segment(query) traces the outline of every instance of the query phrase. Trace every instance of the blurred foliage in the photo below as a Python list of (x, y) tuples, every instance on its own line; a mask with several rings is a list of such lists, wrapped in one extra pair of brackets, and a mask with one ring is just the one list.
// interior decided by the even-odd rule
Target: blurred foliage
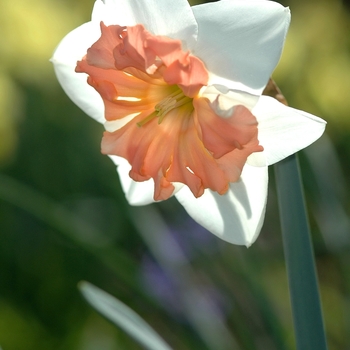
[[(56, 81), (49, 59), (60, 39), (71, 30), (89, 19), (93, 0), (37, 0), (33, 2), (2, 0), (0, 4), (0, 30), (2, 41), (0, 49), (0, 344), (3, 350), (58, 349), (140, 349), (138, 345), (119, 329), (115, 329), (84, 303), (76, 287), (79, 280), (87, 280), (121, 299), (151, 324), (174, 349), (214, 349), (256, 349), (292, 349), (294, 345), (292, 323), (272, 171), (266, 221), (259, 239), (249, 250), (222, 242), (194, 223), (175, 200), (143, 208), (131, 208), (124, 198), (114, 166), (107, 157), (100, 155), (99, 149), (102, 127), (84, 115), (65, 95)], [(349, 14), (346, 2), (335, 0), (286, 0), (282, 3), (292, 9), (292, 22), (284, 53), (274, 77), (292, 106), (320, 116), (328, 121), (327, 135), (301, 155), (303, 174), (310, 213), (325, 318), (330, 349), (349, 349), (350, 343), (347, 333), (350, 328), (350, 255), (349, 192), (350, 124), (350, 57)], [(143, 231), (147, 226), (152, 232)]]

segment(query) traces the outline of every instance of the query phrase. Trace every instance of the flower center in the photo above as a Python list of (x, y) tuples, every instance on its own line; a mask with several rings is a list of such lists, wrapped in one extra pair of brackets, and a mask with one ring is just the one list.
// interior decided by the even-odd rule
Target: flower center
[(182, 50), (182, 41), (151, 34), (141, 25), (126, 27), (116, 25), (106, 26), (101, 22), (101, 38), (89, 48), (86, 55), (77, 65), (76, 71), (88, 74), (88, 83), (98, 91), (104, 102), (106, 119), (111, 129), (104, 133), (101, 147), (104, 154), (113, 155), (127, 159), (131, 167), (129, 175), (134, 181), (142, 182), (152, 178), (154, 182), (154, 200), (164, 200), (173, 195), (175, 190), (174, 183), (181, 183), (189, 187), (195, 197), (200, 197), (207, 188), (222, 195), (227, 192), (230, 183), (238, 181), (247, 158), (250, 154), (263, 150), (257, 138), (258, 132), (256, 119), (249, 109), (241, 105), (236, 105), (224, 118), (217, 114), (208, 98), (202, 96), (199, 90), (208, 85), (209, 75), (203, 62), (197, 57)]
[(160, 124), (168, 113), (174, 109), (189, 103), (189, 108), (193, 111), (193, 107), (192, 103), (193, 99), (185, 95), (181, 89), (176, 85), (175, 91), (170, 94), (162, 100), (157, 104), (156, 104), (153, 112), (145, 118), (136, 124), (141, 127), (153, 119), (153, 118), (158, 117), (158, 124)]

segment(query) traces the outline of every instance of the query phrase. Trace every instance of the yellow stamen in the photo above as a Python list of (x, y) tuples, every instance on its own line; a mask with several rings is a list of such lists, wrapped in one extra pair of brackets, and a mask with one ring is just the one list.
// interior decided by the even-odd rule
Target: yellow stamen
[(173, 93), (169, 95), (160, 102), (155, 106), (155, 111), (148, 116), (140, 122), (137, 123), (138, 126), (142, 126), (156, 117), (159, 117), (158, 124), (162, 122), (165, 116), (172, 110), (179, 107), (192, 102), (192, 98), (187, 97), (179, 87)]
[(157, 116), (157, 112), (155, 111), (149, 115), (144, 119), (136, 124), (138, 125), (136, 126), (142, 127), (142, 126), (150, 121)]

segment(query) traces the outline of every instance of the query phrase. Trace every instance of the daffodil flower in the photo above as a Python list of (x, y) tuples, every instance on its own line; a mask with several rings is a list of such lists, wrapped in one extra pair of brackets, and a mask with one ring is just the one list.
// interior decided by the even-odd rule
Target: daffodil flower
[(307, 113), (287, 107), (270, 97), (261, 95), (280, 57), (290, 20), (290, 10), (272, 1), (256, 0), (226, 0), (190, 7), (186, 0), (96, 0), (91, 20), (69, 33), (58, 46), (52, 59), (58, 80), (70, 98), (91, 117), (104, 125), (106, 130), (102, 140), (102, 153), (109, 155), (116, 164), (127, 200), (133, 205), (143, 205), (166, 199), (174, 195), (195, 220), (214, 234), (229, 242), (249, 246), (257, 238), (263, 222), (267, 198), (268, 166), (307, 146), (321, 136), (325, 127), (324, 121)]

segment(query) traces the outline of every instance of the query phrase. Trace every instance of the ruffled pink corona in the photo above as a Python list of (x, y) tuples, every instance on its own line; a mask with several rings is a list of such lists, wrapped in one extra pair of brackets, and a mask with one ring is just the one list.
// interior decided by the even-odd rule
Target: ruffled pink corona
[(105, 131), (102, 142), (102, 154), (116, 155), (127, 159), (131, 166), (130, 177), (136, 181), (155, 180), (154, 200), (163, 200), (168, 198), (174, 193), (174, 182), (182, 183), (188, 186), (196, 198), (201, 196), (207, 188), (222, 194), (226, 193), (230, 183), (238, 180), (248, 156), (254, 152), (262, 151), (257, 138), (258, 132), (256, 119), (246, 107), (240, 105), (233, 108), (230, 116), (223, 118), (215, 113), (209, 100), (199, 95), (200, 88), (207, 85), (209, 75), (202, 61), (189, 53), (182, 50), (181, 41), (151, 34), (141, 25), (122, 27), (118, 25), (106, 26), (101, 22), (101, 37), (88, 51), (85, 57), (77, 63), (76, 72), (84, 72), (88, 74), (88, 83), (98, 91), (104, 101), (106, 121), (125, 120), (125, 125), (113, 132)]

